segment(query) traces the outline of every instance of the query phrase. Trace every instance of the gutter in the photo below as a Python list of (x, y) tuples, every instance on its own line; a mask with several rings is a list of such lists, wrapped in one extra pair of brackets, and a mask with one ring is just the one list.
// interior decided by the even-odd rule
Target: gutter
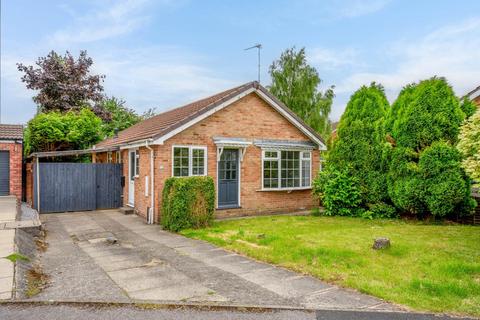
[(145, 141), (145, 146), (149, 151), (150, 149), (150, 192), (151, 204), (149, 209), (147, 213), (147, 224), (153, 224), (154, 220), (154, 151), (149, 145), (149, 141), (153, 140), (151, 139)]

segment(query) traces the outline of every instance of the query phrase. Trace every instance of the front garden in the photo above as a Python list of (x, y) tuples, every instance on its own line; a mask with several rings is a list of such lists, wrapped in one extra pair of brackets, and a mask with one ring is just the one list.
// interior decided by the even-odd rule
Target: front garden
[[(182, 235), (204, 240), (250, 257), (314, 276), (332, 283), (351, 288), (418, 310), (480, 316), (480, 235), (478, 227), (459, 225), (435, 224), (388, 219), (369, 220), (360, 218), (342, 217), (282, 216), (257, 217), (256, 218), (217, 222), (211, 227), (204, 229), (190, 229), (182, 231)], [(372, 250), (373, 238), (384, 236), (390, 238), (392, 245), (388, 250)]]

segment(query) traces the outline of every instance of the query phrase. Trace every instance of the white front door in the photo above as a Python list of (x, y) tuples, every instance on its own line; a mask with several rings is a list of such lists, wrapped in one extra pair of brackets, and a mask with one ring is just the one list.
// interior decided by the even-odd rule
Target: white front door
[(134, 205), (135, 178), (136, 172), (135, 173), (136, 167), (136, 160), (137, 162), (136, 154), (136, 150), (129, 150), (129, 166), (128, 187), (128, 204), (132, 206)]

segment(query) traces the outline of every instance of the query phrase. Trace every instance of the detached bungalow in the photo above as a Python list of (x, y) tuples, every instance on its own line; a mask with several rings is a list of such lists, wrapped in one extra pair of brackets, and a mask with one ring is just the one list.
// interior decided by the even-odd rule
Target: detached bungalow
[(288, 212), (308, 209), (315, 205), (311, 195), (312, 179), (320, 169), (320, 152), (327, 149), (323, 139), (288, 108), (257, 82), (252, 82), (163, 113), (141, 122), (96, 145), (93, 162), (122, 162), (126, 179), (123, 197), (125, 205), (133, 207), (137, 214), (145, 217), (149, 223), (158, 221), (161, 214), (161, 195), (165, 180), (170, 177), (179, 177), (207, 175), (214, 179), (217, 193), (216, 217), (247, 215), (276, 212)]

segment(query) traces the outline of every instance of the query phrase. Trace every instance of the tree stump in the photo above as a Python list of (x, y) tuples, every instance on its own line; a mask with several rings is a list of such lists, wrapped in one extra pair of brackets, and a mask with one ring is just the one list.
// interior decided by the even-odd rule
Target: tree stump
[(389, 248), (391, 244), (389, 239), (387, 238), (377, 238), (373, 240), (375, 241), (374, 242), (372, 248), (376, 250), (384, 249)]

